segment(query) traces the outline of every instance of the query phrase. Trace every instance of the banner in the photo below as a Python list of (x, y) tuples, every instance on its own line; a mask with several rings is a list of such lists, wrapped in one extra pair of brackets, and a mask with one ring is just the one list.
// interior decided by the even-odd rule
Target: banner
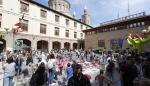
[(123, 45), (123, 39), (111, 39), (110, 41), (111, 49), (122, 49)]

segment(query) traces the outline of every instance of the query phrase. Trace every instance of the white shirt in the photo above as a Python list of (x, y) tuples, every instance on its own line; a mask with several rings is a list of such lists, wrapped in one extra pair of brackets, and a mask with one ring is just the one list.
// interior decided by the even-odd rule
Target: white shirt
[(4, 72), (4, 77), (13, 76), (14, 76), (15, 72), (15, 63), (14, 62), (9, 64), (8, 63), (4, 64), (4, 68), (3, 66)]

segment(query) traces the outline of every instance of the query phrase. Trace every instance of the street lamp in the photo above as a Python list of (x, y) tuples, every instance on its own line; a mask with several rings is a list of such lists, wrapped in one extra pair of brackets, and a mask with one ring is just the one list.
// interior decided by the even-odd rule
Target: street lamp
[(6, 32), (7, 35), (8, 33), (9, 28), (4, 28)]
[[(0, 31), (0, 38), (4, 38), (6, 36), (6, 34), (8, 34), (9, 27), (7, 26), (4, 28), (4, 30)], [(4, 31), (5, 30), (5, 31)]]

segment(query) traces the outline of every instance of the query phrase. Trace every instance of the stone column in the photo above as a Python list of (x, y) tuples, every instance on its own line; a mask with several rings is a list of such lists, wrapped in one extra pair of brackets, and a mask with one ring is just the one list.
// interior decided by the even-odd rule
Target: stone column
[(31, 42), (32, 51), (33, 50), (37, 50), (37, 42), (34, 38)]
[(48, 50), (49, 49), (50, 52), (52, 49), (52, 45), (53, 47), (52, 42), (53, 41), (49, 41), (48, 48), (49, 46)]
[(70, 49), (73, 49), (73, 43), (70, 43)]
[(5, 35), (7, 36), (4, 37), (4, 39), (6, 42), (6, 50), (8, 50), (13, 51), (14, 43), (13, 43), (15, 39), (13, 36), (13, 34), (9, 33)]
[(64, 49), (64, 42), (61, 42), (61, 49)]

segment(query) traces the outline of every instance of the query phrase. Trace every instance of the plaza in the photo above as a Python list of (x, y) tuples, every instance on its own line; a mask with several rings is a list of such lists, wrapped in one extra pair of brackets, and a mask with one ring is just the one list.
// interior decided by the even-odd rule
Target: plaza
[[(111, 0), (106, 1), (98, 0), (31, 0), (0, 0), (0, 86), (150, 86), (150, 17), (149, 8), (147, 7), (147, 3), (150, 3), (148, 0), (141, 1), (137, 1), (125, 0), (123, 1)], [(134, 7), (136, 9), (130, 9), (130, 5)], [(117, 14), (117, 19), (116, 16), (116, 12)]]

